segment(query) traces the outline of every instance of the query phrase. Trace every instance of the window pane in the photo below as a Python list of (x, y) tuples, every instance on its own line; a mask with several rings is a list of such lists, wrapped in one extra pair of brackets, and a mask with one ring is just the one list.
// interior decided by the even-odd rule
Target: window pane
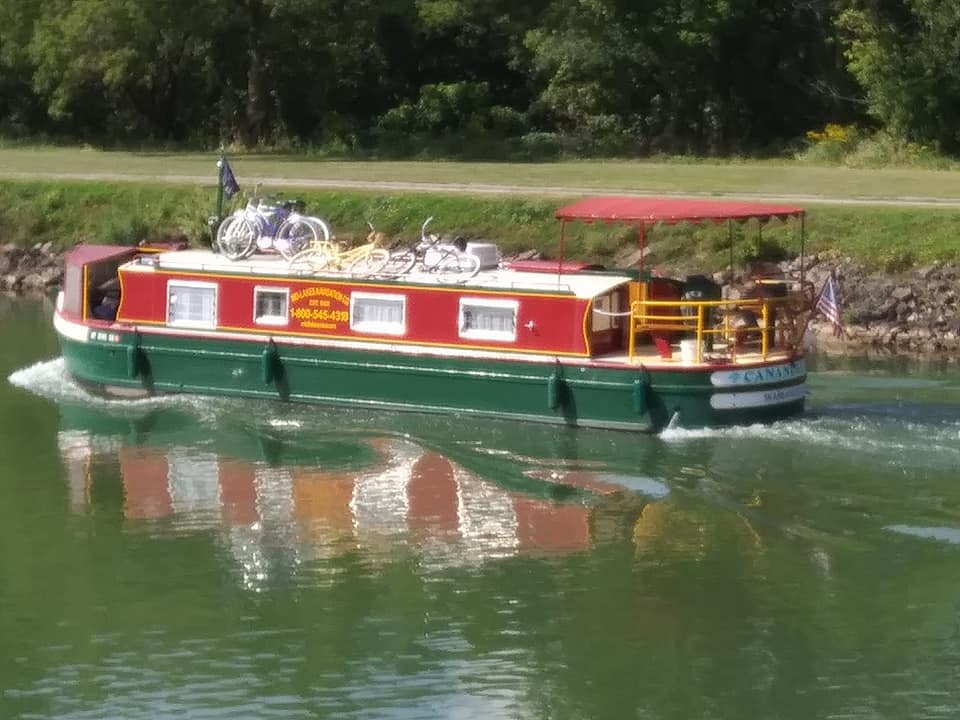
[(461, 335), (493, 339), (515, 339), (517, 310), (516, 306), (486, 305), (463, 302), (461, 306), (461, 324), (460, 331)]
[(255, 290), (255, 321), (270, 320), (287, 322), (287, 305), (288, 297), (286, 291)]
[(405, 332), (405, 298), (401, 296), (384, 296), (362, 295), (355, 293), (352, 298), (351, 328), (363, 332), (374, 332), (401, 335)]
[(397, 323), (402, 322), (402, 304), (398, 302), (368, 299), (358, 300), (355, 306), (356, 318), (356, 322), (374, 322)]
[(213, 327), (216, 323), (216, 287), (201, 287), (178, 285), (171, 283), (168, 287), (168, 324), (200, 325)]

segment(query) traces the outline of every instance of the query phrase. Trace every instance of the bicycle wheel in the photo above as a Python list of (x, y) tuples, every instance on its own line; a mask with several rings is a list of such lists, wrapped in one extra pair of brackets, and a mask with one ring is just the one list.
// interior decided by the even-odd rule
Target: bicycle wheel
[(450, 253), (439, 262), (434, 271), (444, 275), (454, 276), (456, 280), (461, 282), (473, 277), (479, 272), (480, 266), (479, 260), (473, 255), (462, 253)]
[(349, 265), (348, 270), (351, 274), (364, 275), (371, 275), (379, 273), (387, 264), (390, 259), (390, 255), (386, 250), (378, 248), (373, 248), (367, 253), (356, 260)]
[(294, 255), (288, 260), (290, 268), (297, 271), (315, 273), (334, 268), (333, 257), (330, 253), (329, 248), (325, 247), (323, 242), (313, 246), (309, 246), (300, 252)]
[(231, 216), (222, 223), (217, 233), (217, 245), (220, 252), (230, 260), (239, 260), (248, 257), (254, 252), (259, 233), (249, 221), (242, 217)]
[(278, 230), (275, 246), (284, 259), (289, 261), (300, 252), (319, 240), (319, 234), (316, 227), (304, 219), (296, 219), (291, 221), (285, 221)]
[(236, 215), (230, 215), (223, 219), (218, 226), (214, 237), (215, 251), (220, 253), (224, 252), (225, 241), (231, 230), (233, 224), (240, 218)]
[(407, 274), (413, 269), (417, 261), (416, 253), (408, 248), (390, 252), (388, 260), (380, 273), (394, 277)]

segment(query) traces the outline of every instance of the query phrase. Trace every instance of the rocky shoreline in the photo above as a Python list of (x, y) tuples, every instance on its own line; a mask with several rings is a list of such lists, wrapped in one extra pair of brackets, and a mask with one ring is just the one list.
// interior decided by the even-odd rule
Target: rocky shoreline
[(960, 262), (937, 263), (894, 274), (870, 273), (862, 263), (832, 255), (812, 256), (808, 266), (807, 277), (818, 291), (832, 270), (838, 282), (844, 324), (842, 336), (835, 335), (833, 327), (819, 315), (810, 324), (818, 349), (829, 354), (885, 356), (896, 355), (956, 361), (960, 353)]
[(12, 292), (44, 292), (63, 281), (63, 261), (62, 254), (55, 251), (51, 242), (36, 243), (33, 247), (23, 247), (10, 243), (0, 244), (0, 290)]
[[(895, 275), (871, 273), (861, 264), (850, 259), (827, 254), (806, 257), (806, 277), (818, 290), (832, 271), (837, 279), (843, 308), (844, 333), (837, 337), (831, 324), (818, 315), (810, 323), (816, 350), (831, 355), (866, 356), (909, 356), (920, 358), (960, 359), (960, 263), (937, 263)], [(0, 291), (44, 294), (63, 281), (63, 257), (49, 241), (25, 248), (11, 243), (0, 244)], [(732, 275), (725, 272), (714, 274), (714, 281), (724, 286), (725, 297), (734, 297), (747, 278), (741, 273)], [(777, 264), (773, 269), (787, 277), (795, 277), (800, 269), (795, 260)], [(522, 257), (539, 257), (537, 251), (530, 251)]]

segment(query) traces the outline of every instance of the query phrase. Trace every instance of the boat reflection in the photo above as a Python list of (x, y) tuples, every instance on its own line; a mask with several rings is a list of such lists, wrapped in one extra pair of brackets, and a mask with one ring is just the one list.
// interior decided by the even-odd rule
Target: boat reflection
[[(496, 483), (497, 471), (484, 476), (443, 453), (405, 437), (372, 434), (331, 436), (301, 445), (273, 437), (259, 443), (241, 442), (247, 449), (258, 446), (252, 457), (241, 457), (223, 447), (225, 436), (188, 441), (184, 432), (163, 432), (162, 425), (182, 428), (182, 423), (156, 418), (83, 417), (87, 424), (65, 411), (58, 439), (73, 510), (82, 515), (93, 505), (96, 485), (119, 477), (122, 498), (118, 502), (127, 529), (161, 535), (210, 532), (230, 551), (246, 587), (257, 589), (273, 577), (322, 570), (324, 562), (348, 555), (379, 563), (413, 554), (422, 568), (468, 567), (519, 555), (548, 556), (590, 550), (597, 542), (595, 516), (607, 492), (622, 490), (598, 474), (582, 471), (568, 473), (559, 481), (534, 470), (519, 474), (538, 492), (530, 493)], [(620, 499), (619, 535), (627, 537), (643, 503), (631, 495)], [(559, 499), (550, 496), (556, 488), (568, 488)], [(503, 456), (503, 468), (515, 464), (513, 457)], [(485, 471), (490, 472), (490, 457), (483, 453)]]

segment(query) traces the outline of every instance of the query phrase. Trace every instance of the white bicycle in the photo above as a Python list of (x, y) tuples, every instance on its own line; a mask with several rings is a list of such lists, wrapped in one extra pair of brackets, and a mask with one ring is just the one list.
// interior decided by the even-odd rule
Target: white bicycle
[(386, 269), (397, 275), (415, 270), (426, 273), (450, 276), (460, 281), (474, 277), (480, 271), (480, 261), (475, 255), (465, 252), (466, 241), (459, 237), (451, 242), (442, 242), (438, 235), (428, 233), (427, 228), (433, 219), (432, 215), (426, 219), (421, 228), (421, 239), (415, 247), (392, 251)]
[(320, 238), (320, 227), (323, 222), (319, 218), (302, 214), (304, 207), (302, 201), (294, 200), (272, 203), (260, 198), (255, 202), (251, 199), (245, 207), (236, 211), (222, 222), (217, 230), (216, 243), (218, 250), (230, 260), (246, 259), (256, 251), (267, 252), (275, 251), (288, 260)]

